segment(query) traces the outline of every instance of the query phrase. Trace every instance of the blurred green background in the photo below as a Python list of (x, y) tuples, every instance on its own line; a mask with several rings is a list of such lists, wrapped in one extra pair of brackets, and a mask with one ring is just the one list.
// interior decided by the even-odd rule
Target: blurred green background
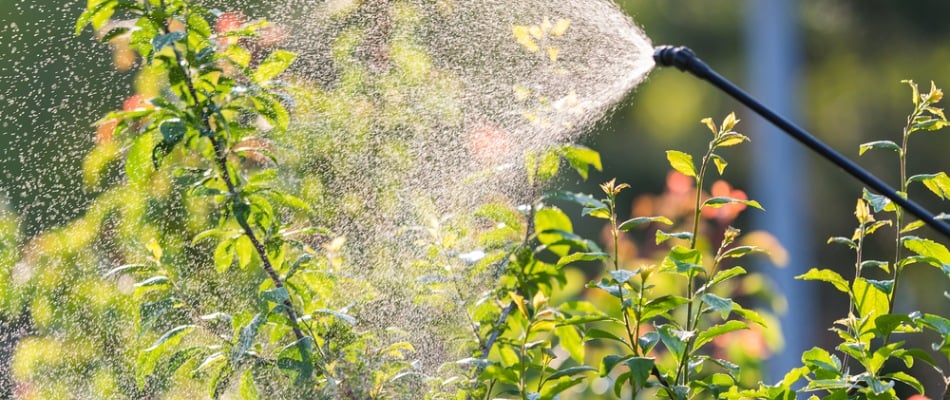
[[(0, 0), (0, 195), (21, 218), (22, 240), (78, 216), (95, 193), (84, 192), (79, 186), (81, 158), (93, 144), (94, 129), (90, 125), (101, 115), (120, 106), (128, 92), (133, 74), (114, 72), (109, 49), (73, 35), (73, 22), (85, 5), (82, 1), (40, 0), (36, 1)], [(901, 79), (915, 79), (925, 91), (931, 81), (950, 90), (950, 2), (939, 0), (900, 2), (881, 0), (848, 1), (806, 0), (791, 3), (789, 16), (797, 55), (795, 75), (786, 77), (792, 85), (796, 121), (820, 139), (855, 160), (860, 143), (880, 139), (899, 140), (906, 114), (911, 111), (910, 90)], [(664, 151), (673, 148), (695, 153), (703, 149), (708, 138), (700, 119), (709, 116), (719, 120), (732, 110), (743, 120), (738, 129), (756, 141), (761, 135), (752, 128), (750, 112), (708, 84), (673, 69), (656, 70), (584, 141), (602, 152), (605, 171), (584, 183), (568, 182), (569, 187), (596, 193), (596, 184), (613, 177), (634, 186), (624, 201), (632, 201), (638, 194), (663, 192), (667, 167)], [(773, 0), (625, 0), (617, 2), (656, 44), (687, 45), (722, 75), (745, 87), (754, 62), (748, 53), (755, 3)], [(803, 240), (792, 260), (806, 260), (808, 265), (791, 265), (804, 271), (813, 266), (833, 268), (850, 277), (852, 257), (848, 250), (824, 244), (828, 236), (849, 236), (853, 228), (853, 206), (862, 186), (829, 163), (803, 151), (802, 164), (794, 166), (795, 184), (787, 184), (778, 195), (803, 212), (792, 228)], [(916, 268), (900, 291), (908, 299), (897, 305), (946, 314), (945, 281), (936, 270)], [(911, 140), (910, 174), (950, 170), (950, 132), (923, 133)], [(814, 323), (801, 325), (825, 327), (844, 314), (848, 303), (838, 294), (821, 290), (810, 294)], [(750, 187), (759, 162), (750, 158), (751, 146), (726, 154), (732, 163), (726, 179), (756, 198), (763, 196)], [(860, 163), (888, 182), (897, 182), (896, 156), (877, 152), (860, 158)], [(921, 189), (909, 194), (933, 212), (950, 212), (949, 208)], [(880, 235), (870, 252), (884, 257), (893, 246), (887, 235)], [(799, 333), (805, 338), (821, 335), (824, 346), (831, 338), (813, 329)], [(752, 213), (745, 213), (739, 225), (755, 224)], [(599, 226), (583, 226), (582, 233), (599, 232)], [(787, 300), (792, 306), (802, 299), (792, 297)], [(825, 289), (809, 282), (808, 287)]]

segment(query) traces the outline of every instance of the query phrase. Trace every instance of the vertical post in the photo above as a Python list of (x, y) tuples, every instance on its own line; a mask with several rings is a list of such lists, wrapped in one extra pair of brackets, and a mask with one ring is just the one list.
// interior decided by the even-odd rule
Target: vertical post
[[(766, 269), (787, 299), (789, 306), (785, 314), (780, 317), (785, 344), (784, 349), (768, 362), (766, 380), (770, 383), (782, 378), (784, 373), (800, 365), (800, 355), (815, 338), (814, 322), (810, 320), (815, 308), (813, 286), (794, 280), (794, 276), (804, 273), (811, 264), (812, 251), (807, 240), (809, 214), (808, 175), (803, 158), (803, 149), (789, 137), (760, 117), (751, 114), (746, 116), (751, 122), (747, 127), (752, 137), (754, 173), (751, 188), (752, 197), (760, 201), (769, 211), (759, 214), (754, 224), (757, 228), (766, 229), (777, 237), (789, 252), (789, 263), (784, 269), (766, 265)], [(798, 50), (796, 29), (797, 15), (796, 2), (792, 0), (748, 0), (747, 34), (749, 85), (751, 94), (790, 119), (795, 121), (798, 83)]]

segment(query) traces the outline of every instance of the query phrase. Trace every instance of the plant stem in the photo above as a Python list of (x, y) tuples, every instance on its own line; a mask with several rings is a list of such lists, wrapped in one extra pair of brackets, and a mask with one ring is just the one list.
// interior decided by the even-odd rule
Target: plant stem
[[(696, 191), (692, 234), (690, 238), (690, 250), (695, 250), (697, 245), (697, 240), (702, 208), (702, 189), (704, 181), (704, 176), (715, 144), (715, 140), (710, 143), (706, 153), (703, 157), (698, 175), (696, 177)], [(688, 300), (687, 304), (686, 331), (689, 332), (696, 328), (692, 323), (695, 298), (694, 293), (694, 281), (695, 277), (693, 272), (689, 271), (687, 275), (687, 292)], [(692, 349), (694, 334), (687, 342), (685, 347), (676, 381), (679, 384), (685, 385), (688, 380), (688, 359)]]
[[(865, 238), (866, 226), (865, 222), (859, 222), (858, 235), (858, 240), (856, 244), (855, 281), (860, 278), (862, 270), (861, 266), (863, 255), (863, 246)], [(854, 337), (859, 337), (857, 329), (854, 325), (854, 319), (858, 312), (855, 308), (854, 296), (852, 292), (849, 296), (849, 302), (848, 311), (849, 315), (848, 320), (848, 328)], [(848, 371), (848, 364), (850, 357), (848, 353), (844, 353), (841, 366), (843, 375)]]
[[(609, 205), (611, 229), (613, 244), (613, 263), (614, 271), (619, 271), (619, 232), (615, 204), (615, 194), (609, 194)], [(635, 337), (631, 329), (631, 325), (628, 313), (625, 305), (625, 300), (623, 292), (623, 283), (618, 282), (617, 286), (618, 290), (618, 295), (621, 305), (621, 313), (623, 317), (625, 327), (625, 331), (629, 340), (629, 344), (633, 351), (635, 356), (640, 356), (639, 346), (636, 340), (638, 336)], [(639, 331), (639, 323), (637, 321), (635, 330)]]
[[(893, 310), (897, 292), (900, 269), (899, 265), (902, 253), (901, 248), (901, 232), (903, 228), (903, 210), (899, 207), (895, 206), (895, 242), (893, 284), (891, 292), (889, 296), (888, 313)], [(919, 114), (919, 109), (915, 109), (914, 113), (908, 117), (907, 124), (904, 128), (902, 134), (902, 142), (901, 149), (899, 153), (900, 175), (900, 180), (901, 194), (906, 197), (908, 192), (906, 156), (907, 156), (909, 136), (913, 121)]]
[[(209, 105), (214, 105), (213, 100), (207, 99), (208, 104), (200, 104), (190, 70), (186, 65), (186, 60), (176, 46), (170, 46), (173, 50), (177, 66), (182, 72), (187, 89), (192, 101), (192, 105), (201, 115), (202, 130), (214, 131), (209, 114)], [(266, 247), (261, 243), (248, 223), (240, 218), (236, 218), (244, 233), (248, 237), (261, 260), (264, 269), (276, 288), (284, 288), (283, 282), (273, 267), (267, 254)], [(228, 153), (221, 141), (212, 135), (210, 139), (214, 149), (216, 164), (228, 189), (229, 196), (232, 200), (240, 198), (239, 193), (227, 168), (227, 159)], [(289, 298), (283, 301), (284, 311), (290, 321), (293, 332), (297, 340), (302, 340), (305, 336), (300, 329), (295, 309)], [(169, 33), (168, 22), (163, 22), (160, 29), (164, 33)]]

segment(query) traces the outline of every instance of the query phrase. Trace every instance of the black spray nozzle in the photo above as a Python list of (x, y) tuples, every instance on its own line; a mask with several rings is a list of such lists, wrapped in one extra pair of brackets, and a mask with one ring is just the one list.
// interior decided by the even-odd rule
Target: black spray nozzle
[(653, 59), (657, 65), (666, 67), (673, 66), (682, 71), (689, 72), (702, 78), (706, 78), (709, 68), (706, 64), (697, 57), (695, 55), (691, 49), (682, 46), (676, 47), (668, 45), (662, 45), (655, 48)]
[(772, 110), (714, 71), (688, 48), (664, 45), (656, 48), (653, 57), (658, 66), (673, 66), (684, 72), (690, 73), (709, 82), (734, 98), (810, 149), (836, 165), (875, 191), (883, 195), (904, 209), (922, 220), (933, 229), (950, 238), (950, 225), (940, 220), (918, 204), (906, 198), (882, 181), (787, 119)]

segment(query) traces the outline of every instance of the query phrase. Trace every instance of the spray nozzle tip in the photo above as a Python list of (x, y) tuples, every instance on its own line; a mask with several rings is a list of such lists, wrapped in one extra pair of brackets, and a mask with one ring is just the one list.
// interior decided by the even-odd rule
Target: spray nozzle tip
[(695, 54), (688, 48), (683, 46), (677, 47), (669, 45), (662, 45), (655, 48), (653, 57), (655, 62), (659, 65), (664, 66), (674, 66), (681, 70), (685, 70), (690, 60), (695, 58)]

